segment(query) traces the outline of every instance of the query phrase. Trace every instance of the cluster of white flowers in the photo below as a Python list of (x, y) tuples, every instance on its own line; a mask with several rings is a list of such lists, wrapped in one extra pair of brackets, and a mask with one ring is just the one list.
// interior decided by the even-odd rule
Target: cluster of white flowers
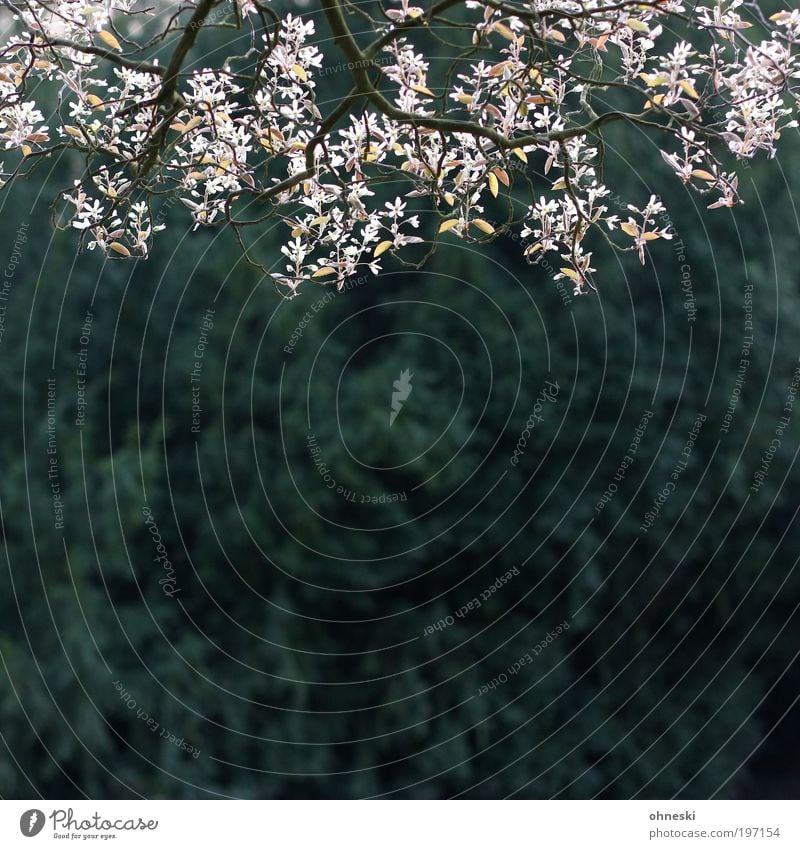
[[(339, 0), (321, 3), (333, 34), (331, 50), (344, 49), (353, 77), (353, 92), (325, 115), (317, 103), (323, 63), (311, 17), (266, 15), (261, 1), (234, 0), (227, 17), (249, 29), (251, 49), (214, 67), (198, 67), (185, 60), (203, 23), (225, 19), (220, 0), (200, 0), (159, 11), (134, 0), (11, 0), (17, 13), (0, 58), (0, 133), (4, 142), (3, 180), (22, 173), (55, 148), (71, 148), (85, 155), (85, 175), (64, 192), (72, 227), (87, 234), (87, 245), (115, 256), (146, 256), (155, 232), (150, 204), (158, 197), (177, 196), (199, 226), (228, 222), (239, 232), (275, 216), (286, 226), (285, 265), (271, 275), (292, 295), (306, 279), (339, 285), (365, 267), (378, 274), (383, 253), (403, 253), (409, 245), (451, 236), (480, 241), (514, 226), (526, 237), (525, 257), (534, 264), (553, 251), (578, 294), (594, 288), (590, 234), (598, 229), (620, 249), (635, 251), (644, 263), (648, 242), (669, 237), (659, 199), (628, 203), (626, 221), (612, 210), (603, 176), (603, 127), (621, 120), (659, 133), (663, 159), (681, 181), (711, 196), (709, 207), (730, 206), (738, 201), (734, 162), (764, 152), (771, 157), (782, 130), (794, 126), (799, 72), (800, 10), (780, 11), (770, 16), (737, 0), (634, 2), (630, 0), (461, 0), (473, 22), (454, 28), (448, 42), (452, 60), (446, 69), (431, 66), (418, 39), (430, 37), (429, 9), (394, 0), (370, 38), (350, 33)], [(391, 179), (406, 186), (392, 203), (375, 202), (375, 183)], [(44, 117), (51, 92), (58, 93), (59, 109), (49, 120)], [(422, 218), (409, 204), (426, 204), (433, 214)], [(160, 15), (164, 21), (161, 37), (152, 36)]]

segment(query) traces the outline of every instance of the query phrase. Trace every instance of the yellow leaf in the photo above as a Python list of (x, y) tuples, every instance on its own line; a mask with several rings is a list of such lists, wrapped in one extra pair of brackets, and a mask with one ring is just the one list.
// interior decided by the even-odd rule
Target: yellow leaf
[(201, 116), (194, 116), (185, 124), (182, 132), (188, 132), (198, 126), (202, 121)]
[(389, 250), (394, 244), (392, 240), (384, 240), (379, 243), (376, 247), (374, 251), (373, 256), (377, 258), (382, 255), (385, 251)]
[(565, 178), (560, 178), (552, 184), (552, 190), (556, 191), (559, 190), (563, 190), (567, 188), (567, 184)]
[(73, 126), (67, 125), (63, 129), (70, 135), (77, 138), (82, 138), (83, 136), (80, 130)]
[(312, 278), (317, 278), (337, 273), (335, 268), (327, 267), (322, 267), (316, 271), (312, 274)]
[(490, 191), (494, 197), (497, 197), (499, 190), (498, 180), (494, 173), (489, 173), (487, 178)]
[(559, 268), (560, 272), (574, 281), (578, 281), (578, 273), (574, 269), (568, 268)]
[(305, 70), (302, 66), (298, 64), (292, 65), (292, 70), (297, 77), (302, 81), (307, 82), (308, 78), (307, 74)]
[(630, 19), (626, 22), (628, 27), (632, 30), (636, 32), (645, 33), (649, 33), (649, 28), (646, 23), (635, 19)]
[(680, 80), (679, 83), (680, 88), (690, 97), (694, 99), (699, 99), (700, 96), (692, 84), (687, 80)]
[(101, 98), (94, 94), (87, 94), (87, 100), (90, 105), (97, 108), (104, 109), (105, 107)]
[(640, 73), (639, 78), (643, 80), (648, 86), (652, 87), (666, 84), (669, 80), (668, 76), (664, 74), (650, 75), (646, 73)]
[(498, 22), (493, 25), (493, 30), (497, 32), (510, 41), (514, 41), (516, 37), (512, 30), (508, 27), (501, 23)]
[(559, 43), (564, 43), (566, 40), (565, 36), (560, 30), (553, 29), (548, 33), (548, 38)]
[(444, 194), (444, 197), (447, 202), (450, 206), (454, 206), (455, 202), (455, 198), (450, 192)]
[(118, 242), (113, 242), (109, 244), (109, 248), (122, 255), (130, 258), (131, 254), (127, 247), (122, 244)]
[(636, 238), (639, 234), (638, 228), (634, 225), (627, 222), (620, 224), (621, 230), (633, 238)]
[(496, 64), (490, 68), (488, 73), (488, 77), (493, 78), (501, 76), (510, 63), (506, 60)]
[(473, 224), (486, 234), (493, 234), (495, 231), (491, 224), (480, 218), (472, 219), (472, 224)]
[(31, 147), (29, 145), (23, 144), (21, 148), (23, 153), (23, 156), (27, 157), (27, 156), (31, 155), (32, 151)]
[(541, 243), (536, 243), (526, 248), (523, 255), (527, 256), (532, 254), (542, 249)]
[(644, 241), (651, 241), (656, 240), (660, 238), (660, 234), (653, 232), (645, 232), (642, 236)]
[(424, 95), (428, 97), (434, 98), (435, 94), (428, 88), (424, 86), (420, 85), (411, 86), (411, 89), (416, 92)]
[(459, 224), (458, 219), (450, 219), (442, 222), (438, 230), (440, 234), (448, 231)]
[(692, 172), (692, 176), (701, 179), (705, 181), (712, 182), (716, 180), (716, 177), (708, 171), (701, 169), (694, 169)]
[(110, 32), (106, 30), (100, 30), (98, 33), (98, 37), (109, 46), (118, 51), (121, 51), (121, 45), (115, 36)]
[(528, 162), (527, 156), (523, 148), (513, 148), (512, 153), (516, 155), (520, 160), (526, 163)]

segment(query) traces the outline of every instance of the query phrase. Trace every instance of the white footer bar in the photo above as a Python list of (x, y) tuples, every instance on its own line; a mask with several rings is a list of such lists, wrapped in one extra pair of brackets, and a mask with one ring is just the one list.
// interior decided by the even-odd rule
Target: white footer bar
[(151, 849), (186, 847), (236, 849), (267, 847), (278, 849), (450, 849), (574, 849), (641, 849), (645, 847), (768, 847), (772, 849), (798, 849), (800, 845), (800, 803), (792, 801), (508, 801), (129, 801), (0, 801), (0, 847), (87, 843)]

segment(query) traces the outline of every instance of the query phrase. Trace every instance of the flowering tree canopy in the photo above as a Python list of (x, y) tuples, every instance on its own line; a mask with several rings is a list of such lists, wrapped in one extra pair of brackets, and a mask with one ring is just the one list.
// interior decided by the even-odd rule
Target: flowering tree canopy
[[(456, 237), (480, 242), (515, 227), (525, 239), (523, 251), (530, 263), (555, 251), (561, 272), (580, 293), (594, 288), (590, 233), (643, 257), (648, 241), (670, 237), (658, 199), (612, 205), (603, 177), (604, 135), (614, 121), (656, 134), (667, 167), (683, 182), (707, 194), (710, 208), (737, 203), (736, 161), (775, 152), (776, 141), (793, 120), (800, 76), (800, 10), (767, 9), (763, 0), (437, 0), (423, 8), (405, 0), (372, 3), (326, 0), (306, 5), (306, 16), (279, 13), (267, 0), (189, 0), (153, 7), (144, 0), (3, 0), (7, 25), (0, 63), (0, 132), (5, 141), (1, 177), (6, 184), (59, 151), (72, 150), (82, 154), (82, 174), (62, 194), (58, 222), (80, 231), (88, 246), (118, 257), (146, 256), (153, 236), (163, 228), (151, 209), (162, 199), (178, 197), (199, 227), (225, 223), (234, 230), (249, 260), (269, 218), (279, 219), (285, 261), (278, 271), (263, 269), (291, 295), (304, 280), (341, 285), (365, 266), (377, 274), (383, 253), (419, 257), (408, 245)], [(352, 78), (347, 96), (334, 98), (324, 90), (332, 63)], [(224, 29), (224, 49), (201, 49), (198, 38), (205, 29)], [(398, 192), (392, 203), (374, 201), (379, 182)], [(324, 56), (315, 42), (315, 24), (328, 30)]]

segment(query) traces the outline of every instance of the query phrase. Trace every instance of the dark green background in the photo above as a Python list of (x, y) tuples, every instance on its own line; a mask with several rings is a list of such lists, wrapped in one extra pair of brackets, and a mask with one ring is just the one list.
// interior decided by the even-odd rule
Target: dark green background
[[(743, 207), (715, 213), (675, 182), (651, 141), (631, 130), (614, 133), (606, 182), (635, 203), (659, 193), (685, 246), (698, 316), (689, 323), (673, 244), (656, 242), (647, 267), (597, 249), (598, 295), (564, 299), (544, 269), (526, 266), (512, 238), (479, 249), (449, 241), (420, 274), (387, 261), (385, 273), (331, 299), (314, 314), (290, 355), (283, 350), (302, 317), (330, 290), (309, 286), (290, 303), (242, 262), (227, 232), (189, 230), (179, 206), (165, 211), (169, 226), (148, 262), (105, 262), (97, 253), (76, 254), (73, 234), (52, 233), (47, 203), (78, 165), (65, 161), (4, 193), (1, 259), (6, 263), (19, 222), (31, 225), (13, 285), (2, 344), (0, 643), (0, 793), (5, 797), (347, 797), (366, 796), (680, 797), (797, 795), (798, 616), (797, 453), (800, 410), (796, 411), (759, 493), (748, 491), (774, 433), (799, 356), (798, 225), (794, 204), (800, 149), (795, 131), (785, 136), (778, 161), (757, 163), (742, 173)], [(57, 379), (57, 440), (67, 528), (55, 530), (47, 482), (46, 378)], [(360, 505), (326, 489), (308, 451), (306, 404), (318, 444), (336, 480), (359, 494), (406, 492), (406, 501)], [(679, 458), (696, 415), (708, 416), (686, 469), (648, 534), (638, 527)], [(190, 374), (202, 316), (219, 291), (202, 372), (200, 434), (191, 433)], [(754, 343), (730, 433), (720, 431), (740, 366), (746, 282), (753, 283)], [(80, 329), (88, 308), (95, 314), (89, 350), (87, 425), (74, 426)], [(647, 408), (655, 413), (620, 490), (600, 514), (595, 509)], [(507, 684), (479, 697), (477, 691), (566, 619), (572, 626)], [(159, 526), (181, 593), (166, 598), (141, 508), (147, 503)], [(546, 379), (560, 386), (515, 470), (508, 460)], [(514, 566), (520, 572), (477, 611), (426, 637), (425, 628), (453, 613)], [(161, 726), (201, 751), (197, 759), (156, 735), (120, 700), (114, 680)], [(392, 384), (404, 368), (413, 371), (413, 391), (392, 428), (387, 427)], [(263, 234), (266, 252), (275, 255), (284, 227)]]

